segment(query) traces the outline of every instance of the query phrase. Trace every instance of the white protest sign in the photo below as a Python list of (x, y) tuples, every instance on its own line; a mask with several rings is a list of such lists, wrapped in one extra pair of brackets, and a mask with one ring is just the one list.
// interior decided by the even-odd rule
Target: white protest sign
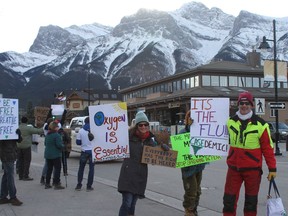
[(89, 106), (89, 111), (90, 129), (94, 136), (94, 140), (92, 142), (93, 146), (93, 150), (92, 150), (94, 161), (105, 161), (118, 159), (125, 158), (129, 157), (129, 150), (128, 127), (127, 104), (123, 102), (119, 103), (94, 106)]
[(52, 115), (55, 116), (62, 116), (62, 115), (64, 111), (64, 104), (52, 104), (51, 107), (52, 111)]
[(228, 137), (228, 132), (226, 124), (229, 117), (229, 98), (191, 98), (191, 117), (194, 121), (190, 129), (190, 153), (193, 155), (211, 155), (226, 156), (228, 153), (229, 144)]
[(0, 98), (0, 140), (5, 140), (18, 139), (18, 135), (16, 133), (16, 129), (18, 129), (19, 125), (19, 104), (18, 99), (17, 99)]

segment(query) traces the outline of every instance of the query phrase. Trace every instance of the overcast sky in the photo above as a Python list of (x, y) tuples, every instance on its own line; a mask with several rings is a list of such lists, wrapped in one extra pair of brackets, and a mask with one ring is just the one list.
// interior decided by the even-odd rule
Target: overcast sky
[[(96, 22), (104, 25), (108, 25), (113, 27), (118, 24), (123, 16), (134, 14), (141, 8), (154, 9), (165, 11), (172, 11), (181, 7), (184, 3), (191, 2), (191, 0), (48, 0), (2, 0), (0, 4), (0, 52), (10, 51), (14, 51), (22, 53), (28, 51), (37, 35), (40, 26), (55, 25), (65, 28), (75, 24), (76, 25), (91, 24)], [(209, 8), (214, 7), (220, 8), (224, 12), (236, 16), (239, 14), (240, 10), (244, 10), (261, 15), (280, 18), (281, 17), (288, 17), (287, 7), (283, 5), (285, 1), (281, 0), (201, 0), (197, 0)]]

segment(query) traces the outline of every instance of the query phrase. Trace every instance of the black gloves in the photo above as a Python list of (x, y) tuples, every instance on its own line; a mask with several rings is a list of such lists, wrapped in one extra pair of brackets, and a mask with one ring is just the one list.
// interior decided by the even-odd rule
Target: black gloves
[(22, 142), (23, 138), (22, 138), (20, 129), (18, 129), (20, 128), (16, 129), (16, 133), (18, 136), (18, 138), (17, 142), (20, 143)]
[(88, 137), (89, 141), (92, 141), (94, 139), (94, 135), (90, 132), (88, 132)]
[(19, 128), (17, 129), (16, 130), (16, 134), (20, 136), (21, 136), (21, 132)]

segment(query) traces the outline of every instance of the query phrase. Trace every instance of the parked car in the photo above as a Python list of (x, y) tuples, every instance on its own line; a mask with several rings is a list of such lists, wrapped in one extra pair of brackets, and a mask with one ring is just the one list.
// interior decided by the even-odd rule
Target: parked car
[(71, 130), (75, 130), (76, 127), (80, 127), (80, 128), (84, 125), (84, 121), (86, 117), (89, 117), (87, 116), (82, 116), (80, 117), (76, 117), (72, 118), (70, 122), (69, 127)]
[[(286, 138), (288, 134), (288, 126), (283, 122), (278, 122), (279, 139), (279, 141), (286, 141)], [(276, 122), (267, 122), (269, 125), (272, 140), (275, 141), (276, 133)]]
[(79, 132), (80, 128), (81, 127), (77, 127), (73, 130), (71, 130), (71, 149), (72, 151), (81, 153), (82, 149), (80, 148), (82, 147), (76, 144), (77, 133)]
[(89, 116), (82, 116), (80, 117), (76, 117), (72, 118), (71, 123), (70, 121), (69, 127), (71, 130), (71, 137), (72, 151), (81, 153), (81, 146), (80, 146), (76, 144), (76, 140), (77, 134), (82, 127), (83, 127), (85, 118)]

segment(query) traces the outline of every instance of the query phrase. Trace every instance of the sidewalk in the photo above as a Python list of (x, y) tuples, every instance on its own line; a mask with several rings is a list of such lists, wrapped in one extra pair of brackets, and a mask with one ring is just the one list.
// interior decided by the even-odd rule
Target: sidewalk
[[(95, 177), (94, 182), (94, 191), (90, 192), (86, 192), (85, 187), (80, 191), (75, 191), (74, 188), (77, 181), (77, 173), (69, 170), (69, 175), (67, 178), (67, 188), (63, 190), (45, 189), (40, 183), (41, 170), (44, 164), (32, 163), (30, 168), (31, 176), (36, 177), (33, 181), (19, 181), (16, 175), (15, 176), (18, 197), (24, 204), (21, 206), (13, 206), (9, 204), (0, 205), (0, 216), (75, 216), (86, 216), (90, 215), (101, 216), (117, 216), (119, 208), (121, 204), (121, 194), (117, 192), (116, 183), (112, 181)], [(146, 199), (139, 200), (136, 206), (136, 216), (147, 216), (151, 215), (160, 216), (182, 216), (184, 215), (181, 201), (150, 191), (146, 191)], [(222, 214), (199, 207), (199, 215), (204, 216), (219, 216)], [(62, 175), (61, 179), (64, 186), (65, 186), (65, 179)], [(83, 182), (87, 182), (85, 178)], [(2, 171), (0, 174), (2, 177)]]

